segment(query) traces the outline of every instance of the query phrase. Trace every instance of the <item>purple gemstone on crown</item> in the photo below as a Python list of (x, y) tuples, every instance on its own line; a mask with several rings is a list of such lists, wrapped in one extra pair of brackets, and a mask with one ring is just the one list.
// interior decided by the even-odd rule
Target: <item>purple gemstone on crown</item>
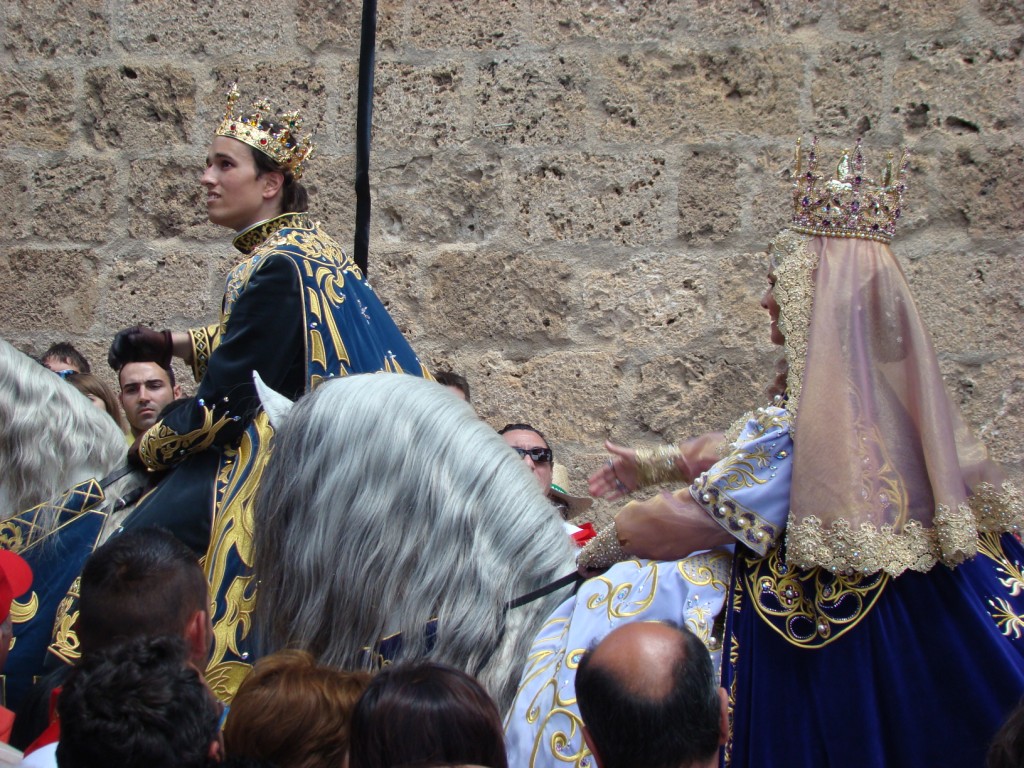
[(810, 202), (809, 198), (806, 196), (802, 199), (801, 203), (804, 207), (809, 206)]

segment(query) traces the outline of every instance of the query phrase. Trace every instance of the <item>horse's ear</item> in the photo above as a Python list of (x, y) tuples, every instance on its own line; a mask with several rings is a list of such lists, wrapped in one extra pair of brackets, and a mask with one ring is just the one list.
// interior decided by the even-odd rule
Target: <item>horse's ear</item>
[(280, 427), (291, 408), (295, 403), (285, 396), (275, 391), (265, 384), (258, 373), (254, 370), (253, 377), (257, 392), (264, 409), (268, 416), (271, 424), (275, 429)]

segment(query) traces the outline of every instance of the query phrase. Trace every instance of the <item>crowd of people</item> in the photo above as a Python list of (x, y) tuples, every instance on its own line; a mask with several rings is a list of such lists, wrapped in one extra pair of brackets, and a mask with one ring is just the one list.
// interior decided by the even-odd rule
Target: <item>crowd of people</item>
[[(629, 448), (608, 443), (609, 460), (589, 478), (590, 494), (614, 501), (653, 485), (667, 488), (649, 499), (630, 501), (600, 533), (578, 520), (592, 499), (574, 496), (547, 436), (527, 422), (492, 430), (473, 415), (467, 378), (449, 371), (427, 372), (352, 259), (311, 219), (301, 176), (312, 150), (296, 113), (275, 113), (261, 100), (241, 114), (233, 87), (202, 176), (209, 219), (232, 230), (243, 258), (228, 276), (219, 322), (185, 332), (132, 327), (115, 335), (108, 357), (121, 391), (111, 391), (70, 343), (54, 344), (39, 360), (111, 417), (125, 435), (126, 462), (148, 476), (146, 492), (111, 537), (89, 554), (63, 613), (79, 659), (45, 673), (8, 730), (26, 766), (261, 766), (265, 768), (594, 765), (600, 768), (736, 766), (955, 766), (1020, 764), (1024, 750), (1019, 702), (1024, 691), (1022, 501), (945, 393), (934, 350), (890, 246), (904, 204), (906, 159), (872, 181), (859, 148), (844, 152), (834, 175), (819, 172), (816, 146), (796, 158), (792, 221), (772, 242), (764, 306), (786, 362), (773, 375), (769, 402), (724, 431), (668, 446)], [(12, 600), (31, 590), (29, 567), (16, 553), (0, 551), (0, 649), (10, 641)], [(177, 357), (193, 370), (198, 389), (184, 399), (171, 365)], [(367, 609), (345, 613), (352, 592), (366, 592)]]

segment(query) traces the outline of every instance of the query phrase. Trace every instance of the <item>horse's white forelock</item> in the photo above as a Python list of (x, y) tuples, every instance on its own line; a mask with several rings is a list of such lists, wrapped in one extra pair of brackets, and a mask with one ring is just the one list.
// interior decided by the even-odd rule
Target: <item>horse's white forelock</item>
[[(260, 585), (255, 628), (269, 652), (289, 645), (308, 649), (326, 663), (349, 669), (361, 663), (363, 649), (394, 632), (403, 633), (402, 659), (427, 656), (475, 674), (503, 709), (510, 703), (531, 639), (566, 589), (506, 613), (503, 604), (574, 570), (573, 547), (555, 510), (544, 497), (524, 463), (470, 407), (437, 384), (406, 375), (372, 374), (333, 380), (298, 402), (276, 436), (273, 455), (263, 478), (255, 519), (255, 562)], [(423, 630), (434, 617), (438, 624), (436, 644), (428, 654)]]
[(0, 510), (0, 517), (6, 517), (51, 499), (90, 477), (103, 477), (123, 461), (127, 448), (123, 434), (110, 416), (94, 407), (83, 394), (41, 365), (0, 338), (0, 468), (0, 500), (4, 505)]

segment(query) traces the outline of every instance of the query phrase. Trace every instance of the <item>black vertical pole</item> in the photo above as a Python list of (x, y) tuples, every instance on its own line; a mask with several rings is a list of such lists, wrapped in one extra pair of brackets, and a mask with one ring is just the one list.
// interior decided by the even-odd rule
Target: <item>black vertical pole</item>
[(356, 215), (353, 258), (365, 276), (368, 272), (369, 227), (371, 210), (369, 171), (374, 77), (375, 39), (377, 12), (377, 0), (363, 0), (358, 82), (356, 147), (356, 176), (355, 181), (356, 203)]

